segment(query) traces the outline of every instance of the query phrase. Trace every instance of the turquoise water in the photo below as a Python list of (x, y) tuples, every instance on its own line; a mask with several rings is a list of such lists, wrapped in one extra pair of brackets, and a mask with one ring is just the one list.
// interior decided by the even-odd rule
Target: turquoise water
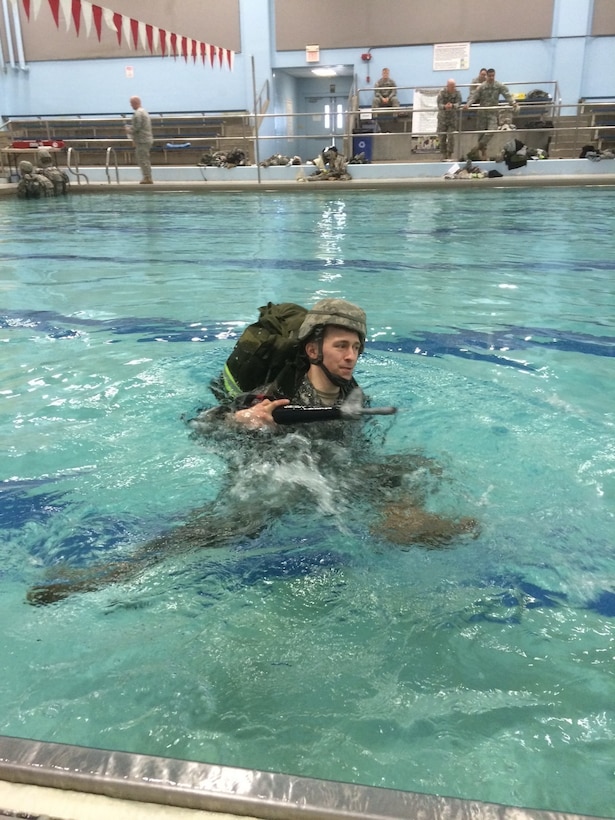
[[(615, 803), (615, 545), (615, 386), (615, 191), (577, 189), (346, 193), (76, 196), (45, 202), (0, 201), (1, 296), (0, 301), (0, 506), (1, 734), (196, 760), (554, 810), (612, 816)], [(300, 459), (289, 469), (275, 458), (265, 469), (249, 462), (230, 494), (237, 502), (266, 504), (294, 481), (307, 503), (272, 518), (257, 538), (238, 537), (216, 550), (189, 550), (147, 567), (128, 580), (39, 608), (24, 603), (27, 590), (58, 570), (130, 558), (142, 543), (179, 523), (223, 488), (228, 454), (220, 443), (192, 440), (180, 417), (213, 400), (207, 388), (243, 327), (267, 300), (309, 303), (330, 294), (361, 303), (368, 311), (369, 342), (356, 376), (376, 404), (398, 404), (398, 416), (375, 422), (383, 454), (422, 454), (438, 464), (438, 475), (424, 478), (428, 507), (443, 514), (471, 516), (481, 522), (478, 538), (460, 537), (444, 550), (396, 546), (370, 528), (370, 507), (352, 497), (344, 476), (323, 476), (309, 458), (305, 433), (290, 436)]]

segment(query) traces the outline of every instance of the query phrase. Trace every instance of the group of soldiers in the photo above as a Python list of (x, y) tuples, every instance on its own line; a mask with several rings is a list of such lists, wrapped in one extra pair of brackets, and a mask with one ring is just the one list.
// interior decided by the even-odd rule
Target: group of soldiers
[(32, 162), (25, 160), (19, 162), (18, 169), (20, 178), (17, 187), (17, 194), (19, 198), (34, 199), (58, 196), (67, 194), (69, 187), (69, 179), (66, 173), (61, 171), (55, 166), (50, 151), (39, 147), (36, 167)]
[[(501, 127), (498, 109), (499, 101), (502, 96), (514, 111), (518, 111), (518, 104), (507, 87), (495, 79), (495, 68), (482, 68), (477, 76), (472, 80), (469, 96), (465, 106), (454, 79), (449, 79), (437, 97), (437, 130), (439, 138), (442, 160), (452, 159), (454, 152), (454, 133), (460, 130), (459, 115), (461, 108), (466, 109), (473, 105), (479, 105), (477, 117), (477, 130), (483, 132), (479, 135), (476, 159), (487, 159), (487, 146), (494, 131)], [(374, 111), (373, 116), (378, 117), (378, 109), (399, 109), (396, 81), (391, 78), (389, 68), (384, 68), (380, 79), (375, 83), (372, 104)], [(509, 128), (512, 121), (509, 115)]]
[[(461, 96), (454, 79), (449, 79), (446, 85), (439, 93), (437, 98), (438, 118), (437, 127), (442, 158), (446, 160), (453, 158), (454, 148), (454, 133), (459, 131), (459, 112), (461, 108), (467, 109), (473, 105), (478, 105), (477, 122), (477, 130), (482, 132), (478, 138), (477, 159), (487, 160), (487, 147), (494, 131), (501, 127), (498, 108), (500, 97), (504, 98), (514, 112), (518, 111), (518, 104), (507, 87), (495, 79), (495, 69), (491, 68), (487, 69), (483, 68), (472, 82), (467, 102), (463, 105)], [(508, 116), (508, 128), (512, 127), (512, 119)]]

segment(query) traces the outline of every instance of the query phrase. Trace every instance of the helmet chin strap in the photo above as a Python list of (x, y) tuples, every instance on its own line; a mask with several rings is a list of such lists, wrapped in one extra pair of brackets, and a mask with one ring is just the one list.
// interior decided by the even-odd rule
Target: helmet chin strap
[(343, 388), (349, 385), (349, 380), (343, 378), (339, 376), (334, 376), (325, 366), (323, 362), (319, 362), (318, 365), (324, 373), (331, 383), (338, 387)]

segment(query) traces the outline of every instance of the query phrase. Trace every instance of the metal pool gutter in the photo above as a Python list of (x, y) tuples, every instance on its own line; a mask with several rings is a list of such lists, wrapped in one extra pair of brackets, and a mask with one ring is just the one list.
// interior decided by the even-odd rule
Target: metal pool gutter
[(120, 752), (105, 751), (89, 748), (0, 736), (0, 780), (17, 784), (44, 787), (135, 801), (273, 820), (294, 820), (301, 818), (324, 820), (392, 820), (396, 818), (419, 818), (423, 820), (562, 820), (581, 820), (581, 815), (532, 810), (426, 794), (398, 791), (267, 772)]

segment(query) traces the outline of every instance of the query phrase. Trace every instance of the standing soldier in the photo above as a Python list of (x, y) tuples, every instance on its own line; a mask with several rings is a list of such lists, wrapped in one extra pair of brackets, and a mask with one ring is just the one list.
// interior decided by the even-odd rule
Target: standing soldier
[(150, 114), (142, 107), (141, 99), (137, 96), (130, 97), (130, 104), (134, 112), (132, 118), (131, 125), (126, 127), (127, 133), (132, 140), (135, 147), (135, 158), (141, 170), (142, 175), (141, 184), (153, 184), (150, 153), (153, 143), (153, 138)]
[(505, 85), (495, 80), (495, 69), (491, 68), (487, 72), (487, 80), (476, 89), (470, 96), (465, 107), (478, 103), (480, 107), (478, 113), (477, 130), (484, 132), (479, 136), (478, 145), (480, 159), (487, 160), (486, 147), (492, 137), (492, 133), (483, 133), (496, 131), (498, 127), (498, 113), (497, 108), (500, 96), (503, 96), (516, 113), (518, 105), (511, 93)]
[(449, 79), (445, 87), (438, 92), (437, 101), (438, 115), (437, 124), (442, 160), (448, 160), (454, 155), (454, 138), (453, 134), (459, 130), (459, 112), (462, 102), (461, 96), (454, 79)]

